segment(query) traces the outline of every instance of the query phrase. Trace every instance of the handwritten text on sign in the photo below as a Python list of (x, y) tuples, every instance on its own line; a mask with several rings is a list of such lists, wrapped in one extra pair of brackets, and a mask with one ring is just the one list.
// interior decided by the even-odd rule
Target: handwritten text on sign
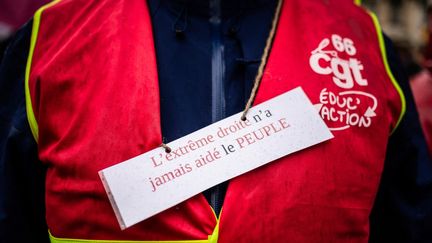
[(168, 144), (173, 150), (168, 154), (162, 148), (158, 148), (99, 172), (122, 229), (129, 227), (177, 204), (211, 187), (294, 152), (298, 151), (327, 140), (333, 137), (315, 109), (301, 88), (297, 88), (289, 92), (283, 94), (254, 107), (249, 111), (246, 122), (240, 120), (241, 112), (197, 131)]

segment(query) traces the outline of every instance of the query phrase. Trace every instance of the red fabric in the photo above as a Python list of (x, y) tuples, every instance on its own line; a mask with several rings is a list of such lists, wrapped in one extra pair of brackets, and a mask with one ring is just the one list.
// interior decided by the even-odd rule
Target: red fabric
[[(121, 231), (97, 172), (102, 169), (143, 153), (160, 145), (161, 141), (158, 82), (151, 25), (145, 0), (117, 0), (97, 1), (77, 0), (62, 2), (44, 11), (37, 45), (34, 56), (30, 83), (35, 113), (39, 126), (39, 156), (49, 167), (46, 180), (46, 212), (49, 228), (54, 236), (63, 238), (141, 240), (206, 239), (213, 231), (216, 220), (204, 197), (199, 195), (153, 218), (126, 230)], [(66, 19), (65, 11), (75, 13)]]
[[(155, 240), (170, 240), (205, 239), (211, 234), (216, 223), (213, 213), (202, 194), (124, 231), (120, 230), (97, 174), (99, 170), (154, 148), (161, 143), (158, 84), (150, 21), (145, 1), (133, 0), (120, 0), (92, 1), (76, 0), (62, 2), (44, 12), (32, 68), (30, 84), (33, 104), (40, 130), (39, 153), (41, 160), (49, 166), (47, 177), (47, 221), (53, 235), (59, 237), (90, 239)], [(368, 242), (368, 218), (380, 180), (388, 137), (397, 120), (400, 110), (400, 99), (385, 72), (373, 23), (368, 15), (348, 1), (326, 2), (290, 0), (285, 2), (276, 35), (256, 102), (259, 103), (301, 85), (314, 104), (320, 103), (320, 95), (324, 89), (345, 97), (341, 92), (354, 91), (366, 93), (377, 99), (376, 116), (371, 116), (369, 126), (352, 126), (340, 131), (334, 131), (335, 139), (286, 157), (231, 181), (227, 192), (220, 223), (219, 242)], [(332, 34), (351, 38), (357, 50), (354, 56), (339, 52), (340, 61), (354, 57), (361, 61), (365, 71), (360, 72), (368, 82), (367, 86), (356, 83), (350, 88), (337, 86), (330, 75), (322, 75), (314, 72), (309, 64), (312, 53), (325, 38), (331, 38)], [(374, 102), (369, 96), (351, 94), (356, 105), (353, 111), (363, 115)], [(327, 121), (332, 128), (344, 125), (341, 121)], [(72, 12), (70, 20), (61, 14), (65, 11)], [(324, 66), (330, 63), (321, 61), (319, 65)]]
[[(230, 183), (226, 197), (220, 223), (220, 242), (262, 242), (368, 242), (369, 226), (369, 216), (378, 187), (385, 157), (386, 146), (389, 134), (399, 115), (401, 102), (395, 89), (385, 72), (375, 29), (370, 17), (362, 10), (352, 6), (349, 1), (337, 1), (339, 4), (325, 4), (315, 1), (285, 1), (278, 29), (260, 88), (255, 103), (260, 103), (295, 87), (301, 86), (314, 104), (319, 103), (320, 92), (325, 88), (329, 91), (336, 93), (355, 90), (366, 92), (375, 96), (379, 101), (370, 128), (353, 126), (343, 131), (333, 131), (335, 138), (329, 141), (286, 157), (245, 175), (233, 179)], [(319, 75), (313, 71), (309, 65), (309, 58), (322, 39), (333, 34), (351, 38), (357, 50), (356, 58), (362, 61), (364, 67), (363, 76), (369, 81), (367, 86), (354, 85), (353, 89), (346, 89), (336, 86), (330, 75)], [(338, 127), (340, 123), (326, 120), (329, 127)], [(367, 97), (358, 97), (363, 102), (369, 102)], [(340, 58), (349, 58), (340, 53)], [(366, 109), (364, 103), (359, 109)], [(324, 50), (332, 50), (329, 45)], [(325, 66), (326, 62), (320, 64)]]

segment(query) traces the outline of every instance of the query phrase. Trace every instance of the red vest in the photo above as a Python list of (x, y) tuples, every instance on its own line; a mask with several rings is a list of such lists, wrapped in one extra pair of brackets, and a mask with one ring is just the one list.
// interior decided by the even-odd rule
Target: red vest
[[(219, 242), (367, 242), (369, 233), (369, 217), (381, 176), (388, 138), (398, 121), (404, 105), (397, 88), (388, 74), (379, 44), (382, 37), (375, 28), (373, 19), (363, 10), (346, 0), (309, 1), (299, 0), (286, 0), (283, 5), (274, 41), (255, 103), (259, 103), (299, 86), (303, 88), (335, 135), (334, 139), (283, 158), (230, 181), (219, 223)], [(27, 80), (28, 110), (32, 130), (38, 140), (40, 160), (48, 166), (46, 181), (46, 219), (52, 235), (63, 238), (123, 240), (182, 240), (205, 239), (212, 233), (218, 221), (203, 195), (196, 196), (128, 229), (121, 231), (98, 175), (98, 171), (161, 145), (158, 80), (150, 17), (144, 0), (64, 0), (44, 10), (35, 21), (34, 36)]]

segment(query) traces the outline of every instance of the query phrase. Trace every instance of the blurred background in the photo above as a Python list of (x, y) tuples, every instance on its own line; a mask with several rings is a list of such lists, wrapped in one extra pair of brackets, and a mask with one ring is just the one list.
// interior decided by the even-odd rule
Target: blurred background
[[(402, 63), (410, 80), (410, 84), (413, 91), (425, 135), (429, 141), (429, 149), (432, 153), (432, 46), (432, 0), (362, 0), (364, 6), (376, 13), (381, 23), (383, 30), (393, 41)], [(13, 35), (17, 30), (21, 26), (29, 19), (38, 8), (51, 0), (0, 0), (0, 59), (5, 48)]]
[(0, 0), (0, 57), (1, 57), (8, 42), (15, 31), (21, 26), (26, 23), (28, 19), (30, 19), (35, 11), (41, 6), (51, 1), (49, 0)]
[(430, 15), (432, 2), (431, 0), (364, 0), (362, 4), (377, 14), (384, 31), (393, 41), (396, 46), (409, 75), (412, 75), (419, 71), (419, 65), (425, 62), (425, 55), (427, 51), (431, 30), (428, 26), (428, 18), (431, 22), (429, 15)]
[(393, 41), (402, 63), (409, 78), (410, 85), (413, 93), (423, 131), (429, 146), (429, 150), (432, 155), (432, 55), (432, 0), (364, 0), (362, 4), (377, 14), (384, 31)]

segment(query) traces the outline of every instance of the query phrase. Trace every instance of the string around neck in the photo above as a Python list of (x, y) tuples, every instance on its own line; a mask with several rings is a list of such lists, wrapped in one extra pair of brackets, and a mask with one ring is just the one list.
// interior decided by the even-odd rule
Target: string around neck
[(265, 47), (258, 70), (257, 74), (254, 81), (254, 85), (252, 89), (251, 93), (247, 102), (245, 108), (241, 117), (241, 120), (244, 121), (247, 119), (246, 116), (254, 101), (256, 97), (263, 76), (265, 65), (266, 65), (271, 46), (273, 41), (280, 15), (282, 3), (283, 3), (283, 0), (279, 0), (276, 8), (274, 17), (273, 17), (271, 29), (268, 38), (267, 38)]

